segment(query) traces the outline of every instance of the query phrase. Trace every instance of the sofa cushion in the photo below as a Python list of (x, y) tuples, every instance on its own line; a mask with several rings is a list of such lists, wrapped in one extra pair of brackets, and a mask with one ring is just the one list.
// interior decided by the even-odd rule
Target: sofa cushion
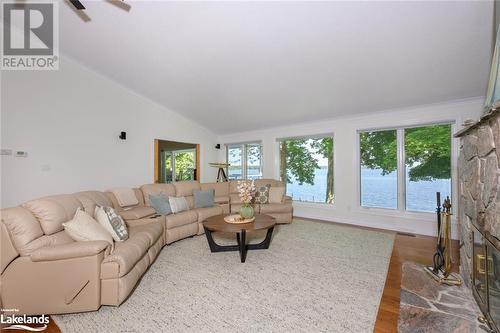
[(215, 197), (227, 197), (229, 194), (229, 182), (218, 182), (214, 183), (204, 183), (200, 184), (200, 188), (203, 192), (209, 189), (214, 189), (215, 191)]
[(135, 194), (134, 190), (131, 188), (117, 188), (109, 190), (114, 194), (114, 195), (120, 207), (125, 207), (134, 206), (139, 204), (139, 201)]
[(68, 233), (70, 237), (76, 241), (87, 241), (104, 240), (113, 245), (113, 239), (110, 233), (87, 213), (81, 209), (78, 209), (73, 219), (67, 222), (63, 223), (64, 229)]
[(78, 192), (73, 194), (82, 204), (85, 211), (93, 217), (94, 215), (96, 205), (107, 207), (107, 206), (112, 207), (112, 202), (104, 192), (96, 191), (84, 191), (82, 192)]
[(151, 216), (155, 214), (155, 212), (154, 208), (145, 206), (138, 206), (127, 210), (123, 210), (119, 212), (120, 216), (124, 219), (126, 220), (130, 220), (139, 219)]
[(204, 191), (199, 190), (195, 189), (193, 192), (194, 202), (194, 208), (204, 208), (213, 207), (214, 205), (215, 190), (213, 189), (208, 189)]
[(166, 196), (176, 196), (175, 188), (173, 184), (145, 184), (140, 187), (141, 192), (142, 191), (146, 206), (151, 206), (150, 202), (149, 201), (149, 195), (158, 195), (162, 194)]
[(240, 200), (239, 194), (235, 193), (231, 193), (230, 196), (230, 200), (231, 204), (237, 204), (241, 203), (241, 198)]
[(268, 204), (264, 204), (260, 205), (260, 212), (261, 214), (272, 213), (287, 213), (292, 212), (293, 208), (291, 203), (285, 203), (279, 204), (275, 203), (275, 204), (270, 203)]
[(40, 224), (37, 220), (31, 213), (31, 212), (21, 207), (15, 207), (0, 210), (1, 218), (7, 229), (18, 252), (22, 253), (25, 246), (37, 238), (41, 237), (43, 234)]
[(30, 211), (39, 221), (42, 229), (46, 235), (53, 234), (64, 229), (63, 228), (62, 223), (69, 221), (73, 218), (78, 208), (83, 208), (83, 205), (74, 195), (58, 195), (41, 198), (24, 203), (22, 206)]
[(131, 235), (127, 241), (116, 243), (113, 253), (106, 257), (103, 261), (101, 267), (101, 278), (105, 279), (122, 277), (132, 270), (137, 263), (146, 255), (151, 245), (151, 240), (147, 233), (141, 232), (131, 232)]
[(144, 200), (142, 192), (140, 189), (134, 188), (133, 191), (137, 200), (137, 205), (127, 207), (123, 207), (119, 204), (117, 199), (115, 195), (111, 192), (106, 190), (105, 194), (109, 199), (112, 203), (113, 209), (114, 207), (117, 212), (124, 210), (126, 208), (130, 209), (136, 206), (144, 206)]
[(150, 246), (154, 245), (163, 233), (163, 225), (160, 223), (156, 222), (152, 222), (147, 224), (135, 226), (129, 228), (129, 237), (133, 237), (137, 235), (138, 234), (143, 234), (148, 237)]
[(218, 204), (223, 203), (227, 203), (231, 200), (230, 199), (229, 195), (225, 196), (216, 196), (214, 199), (214, 203)]
[(192, 223), (196, 223), (198, 220), (198, 214), (193, 210), (188, 210), (190, 211), (186, 211), (175, 214), (168, 215), (164, 218), (166, 218), (166, 225), (167, 229), (170, 229), (184, 225)]
[(157, 195), (151, 194), (148, 195), (149, 201), (150, 206), (153, 207), (157, 214), (164, 215), (168, 215), (172, 213), (172, 212), (169, 201), (169, 197), (163, 193), (161, 193)]
[(214, 216), (221, 215), (223, 212), (223, 208), (220, 206), (212, 206), (214, 207), (203, 208), (199, 208), (195, 209), (198, 215), (198, 222), (200, 223), (204, 221), (208, 218)]
[(186, 196), (192, 196), (193, 194), (193, 190), (196, 189), (200, 189), (200, 183), (197, 181), (178, 181), (173, 183), (173, 184), (175, 188), (176, 192), (175, 196), (179, 197)]
[(264, 186), (268, 184), (272, 186), (270, 187), (285, 187), (285, 186), (284, 182), (278, 180), (272, 179), (262, 178), (264, 179), (257, 179), (254, 181), (256, 187)]
[(64, 230), (54, 234), (48, 235), (44, 235), (34, 240), (26, 245), (21, 249), (19, 249), (19, 253), (23, 256), (29, 255), (34, 251), (40, 248), (47, 246), (52, 246), (72, 243), (75, 242)]

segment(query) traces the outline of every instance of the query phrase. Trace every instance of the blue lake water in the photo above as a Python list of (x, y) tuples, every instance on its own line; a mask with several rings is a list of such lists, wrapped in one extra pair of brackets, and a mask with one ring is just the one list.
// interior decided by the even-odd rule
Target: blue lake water
[[(396, 172), (391, 173), (383, 176), (380, 170), (363, 168), (361, 172), (362, 174), (362, 187), (361, 200), (362, 206), (369, 207), (376, 207), (393, 209), (397, 209), (397, 176)], [(423, 181), (414, 182), (407, 180), (406, 187), (407, 188), (406, 201), (407, 210), (418, 211), (435, 211), (436, 205), (436, 196), (435, 192), (439, 191), (443, 199), (447, 196), (451, 196), (451, 184), (450, 180), (445, 180)], [(294, 200), (302, 201), (325, 202), (326, 192), (326, 176), (327, 172), (326, 168), (316, 169), (314, 181), (314, 185), (306, 184), (300, 185), (296, 182), (287, 185), (287, 195), (293, 196)], [(335, 196), (343, 195), (340, 193), (334, 193)]]

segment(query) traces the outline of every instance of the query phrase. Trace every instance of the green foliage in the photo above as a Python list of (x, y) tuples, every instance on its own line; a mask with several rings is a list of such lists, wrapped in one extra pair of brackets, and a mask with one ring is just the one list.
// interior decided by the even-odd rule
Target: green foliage
[(186, 180), (192, 180), (195, 166), (194, 153), (192, 152), (179, 152), (175, 154), (175, 167), (176, 179), (177, 181)]
[(413, 128), (405, 130), (405, 146), (406, 164), (410, 167), (409, 176), (411, 181), (441, 179), (447, 179), (451, 178), (451, 125), (435, 125), (425, 127)]
[(314, 158), (314, 151), (307, 148), (307, 140), (303, 139), (292, 139), (281, 142), (281, 149), (286, 152), (285, 157), (285, 163), (282, 163), (282, 167), (285, 168), (283, 174), (285, 177), (282, 179), (288, 183), (292, 183), (294, 178), (301, 185), (305, 183), (314, 185), (314, 180), (315, 170), (320, 168), (317, 159)]
[[(451, 176), (451, 125), (433, 125), (422, 127), (405, 129), (405, 149), (406, 163), (409, 169), (409, 175), (410, 181), (414, 181), (440, 179), (449, 179)], [(397, 170), (397, 130), (389, 130), (387, 131), (366, 132), (360, 133), (361, 162), (362, 166), (373, 169), (381, 169), (384, 175)]]
[(280, 156), (281, 160), (280, 171), (281, 179), (287, 183), (292, 183), (294, 179), (301, 185), (305, 183), (307, 184), (314, 185), (315, 170), (320, 168), (317, 156), (321, 155), (328, 160), (326, 203), (333, 203), (333, 138), (329, 137), (318, 139), (291, 139), (280, 142)]
[(397, 130), (388, 130), (386, 131), (366, 132), (360, 133), (361, 159), (362, 166), (372, 169), (382, 169), (382, 174), (385, 175), (396, 170), (397, 168)]

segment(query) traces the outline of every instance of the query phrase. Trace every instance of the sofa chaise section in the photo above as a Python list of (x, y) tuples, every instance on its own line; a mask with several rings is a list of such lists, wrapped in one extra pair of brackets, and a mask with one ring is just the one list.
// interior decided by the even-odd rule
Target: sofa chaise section
[(72, 195), (58, 195), (39, 199), (28, 202), (19, 207), (3, 209), (1, 213), (2, 250), (1, 257), (2, 304), (6, 308), (18, 308), (22, 314), (43, 314), (68, 313), (97, 310), (101, 304), (100, 300), (101, 286), (99, 277), (101, 262), (109, 251), (109, 244), (103, 241), (89, 242), (75, 242), (64, 232), (62, 224), (72, 218), (77, 209), (84, 206)]

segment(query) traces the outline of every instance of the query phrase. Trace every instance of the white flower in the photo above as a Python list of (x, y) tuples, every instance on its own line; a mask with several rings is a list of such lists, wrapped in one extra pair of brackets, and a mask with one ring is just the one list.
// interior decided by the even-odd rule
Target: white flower
[(238, 189), (240, 199), (243, 204), (250, 204), (252, 200), (252, 197), (255, 191), (255, 185), (253, 180), (250, 182), (246, 180), (241, 180), (243, 181), (238, 181), (237, 189)]

